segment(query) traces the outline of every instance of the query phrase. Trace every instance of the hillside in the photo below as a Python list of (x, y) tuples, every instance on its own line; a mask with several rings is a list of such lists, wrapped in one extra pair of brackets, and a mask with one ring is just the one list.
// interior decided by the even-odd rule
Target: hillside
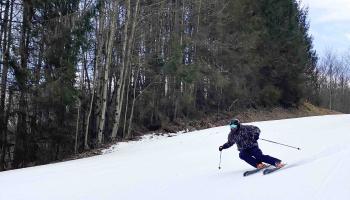
[[(184, 130), (188, 130), (192, 131), (201, 129), (227, 125), (228, 121), (234, 116), (238, 118), (243, 122), (254, 122), (259, 121), (278, 120), (283, 119), (303, 117), (316, 116), (326, 115), (343, 114), (336, 111), (318, 107), (308, 102), (304, 102), (297, 108), (290, 108), (288, 109), (280, 107), (267, 108), (249, 109), (240, 111), (222, 112), (216, 114), (208, 115), (198, 120), (180, 119), (174, 121), (168, 124), (164, 124), (162, 128), (158, 132), (164, 133), (165, 132), (179, 132)], [(142, 135), (145, 133), (141, 130), (138, 135)]]
[(104, 155), (66, 162), (16, 170), (8, 171), (0, 173), (0, 199), (26, 200), (30, 199), (35, 200), (77, 200), (142, 199), (146, 200), (169, 199), (193, 199), (210, 200), (214, 199), (227, 200), (238, 199), (242, 200), (263, 199), (282, 199), (286, 200), (305, 199), (329, 199), (346, 200), (350, 195), (350, 188), (348, 168), (350, 164), (350, 115), (331, 115), (281, 120), (255, 122), (250, 124), (259, 126), (262, 131), (261, 138), (269, 139), (300, 147), (300, 151), (262, 141), (258, 142), (263, 152), (277, 157), (288, 163), (285, 169), (269, 175), (256, 174), (248, 177), (242, 177), (242, 172), (252, 168), (240, 160), (235, 146), (223, 152), (222, 157), (222, 169), (218, 170), (219, 156), (218, 146), (225, 142), (229, 130), (227, 126), (218, 127), (194, 132), (179, 134), (173, 137), (168, 137), (147, 135), (140, 141), (120, 143), (106, 151)]

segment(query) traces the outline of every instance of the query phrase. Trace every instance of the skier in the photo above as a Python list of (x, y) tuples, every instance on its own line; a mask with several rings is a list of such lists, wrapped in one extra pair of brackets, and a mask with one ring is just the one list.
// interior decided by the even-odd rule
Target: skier
[(219, 147), (219, 151), (223, 151), (221, 150), (229, 148), (233, 145), (237, 143), (237, 147), (240, 152), (239, 157), (255, 168), (260, 169), (266, 168), (268, 166), (263, 163), (267, 163), (277, 168), (281, 168), (285, 165), (279, 159), (272, 157), (268, 155), (264, 155), (259, 148), (257, 140), (259, 139), (260, 130), (258, 127), (250, 125), (242, 125), (238, 119), (232, 119), (230, 122), (230, 126), (231, 130), (228, 136), (228, 140), (226, 143)]

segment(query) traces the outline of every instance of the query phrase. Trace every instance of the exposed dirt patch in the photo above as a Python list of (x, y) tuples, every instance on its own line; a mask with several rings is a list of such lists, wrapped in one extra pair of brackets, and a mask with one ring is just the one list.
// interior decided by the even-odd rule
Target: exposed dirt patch
[(309, 103), (305, 103), (298, 108), (286, 109), (279, 107), (267, 109), (260, 109), (258, 110), (254, 109), (250, 109), (246, 111), (236, 113), (230, 112), (223, 113), (217, 114), (203, 118), (199, 120), (187, 120), (181, 119), (174, 122), (170, 124), (163, 125), (163, 129), (158, 132), (165, 133), (169, 132), (174, 133), (181, 131), (191, 131), (203, 129), (220, 126), (227, 125), (230, 119), (235, 118), (239, 118), (241, 122), (245, 122), (262, 121), (283, 119), (303, 117), (312, 116), (325, 115), (338, 114), (342, 114), (342, 113), (321, 108), (314, 106)]
[(237, 117), (242, 120), (241, 121), (245, 122), (260, 121), (275, 120), (282, 119), (294, 118), (312, 116), (327, 115), (338, 114), (342, 114), (342, 113), (317, 107), (309, 103), (305, 103), (302, 105), (297, 109), (296, 108), (292, 109), (275, 108), (263, 110), (249, 110), (245, 112), (243, 112), (237, 115)]

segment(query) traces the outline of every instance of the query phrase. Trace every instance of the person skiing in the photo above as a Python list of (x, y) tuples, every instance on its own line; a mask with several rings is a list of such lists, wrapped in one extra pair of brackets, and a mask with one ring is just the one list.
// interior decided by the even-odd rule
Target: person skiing
[(260, 131), (258, 127), (250, 125), (242, 125), (238, 119), (232, 119), (230, 122), (230, 126), (231, 130), (228, 136), (228, 140), (226, 143), (219, 147), (219, 151), (229, 148), (235, 144), (237, 144), (238, 151), (240, 151), (239, 156), (240, 158), (255, 168), (260, 169), (266, 168), (268, 166), (263, 163), (267, 163), (278, 168), (284, 167), (284, 165), (281, 160), (268, 155), (264, 155), (260, 149), (257, 140), (259, 139)]

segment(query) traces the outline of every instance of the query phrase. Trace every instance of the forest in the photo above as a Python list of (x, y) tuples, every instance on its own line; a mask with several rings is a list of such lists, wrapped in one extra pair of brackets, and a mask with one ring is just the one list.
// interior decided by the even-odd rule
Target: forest
[(107, 143), (132, 139), (140, 132), (160, 130), (164, 125), (180, 119), (184, 120), (197, 119), (217, 113), (276, 107), (295, 108), (307, 101), (319, 106), (350, 114), (350, 52), (340, 55), (330, 49), (325, 55), (318, 55), (313, 46), (313, 39), (309, 32), (308, 8), (302, 7), (296, 0), (49, 0), (2, 0), (0, 8), (0, 171), (49, 163), (83, 151), (100, 147)]

